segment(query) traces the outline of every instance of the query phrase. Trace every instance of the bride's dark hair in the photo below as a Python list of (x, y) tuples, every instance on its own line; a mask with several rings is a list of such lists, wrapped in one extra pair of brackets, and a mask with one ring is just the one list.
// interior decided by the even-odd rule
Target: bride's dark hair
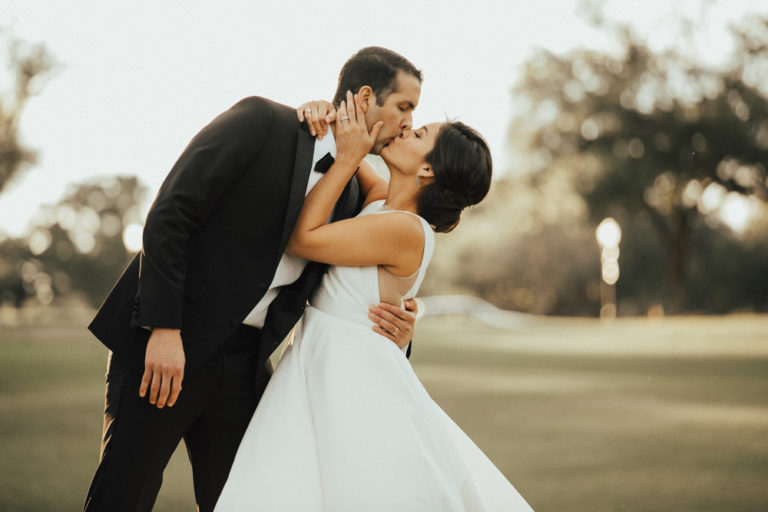
[(486, 196), (490, 187), (492, 172), (492, 162), (490, 152), (486, 142), (478, 132), (461, 122), (451, 122), (443, 125), (436, 139), (434, 147), (426, 157), (426, 162), (430, 164), (434, 174), (434, 181), (422, 188), (418, 203), (418, 213), (438, 232), (450, 232), (459, 222), (461, 213), (464, 208), (478, 203)]

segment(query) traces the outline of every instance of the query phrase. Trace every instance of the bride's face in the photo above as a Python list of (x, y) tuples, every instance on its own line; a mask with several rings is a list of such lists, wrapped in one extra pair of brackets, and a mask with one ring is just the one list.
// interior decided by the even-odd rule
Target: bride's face
[(406, 174), (415, 174), (426, 159), (426, 155), (433, 149), (438, 134), (444, 123), (432, 123), (416, 129), (404, 132), (401, 136), (394, 139), (387, 145), (382, 148), (380, 155), (387, 165), (392, 169), (396, 169)]

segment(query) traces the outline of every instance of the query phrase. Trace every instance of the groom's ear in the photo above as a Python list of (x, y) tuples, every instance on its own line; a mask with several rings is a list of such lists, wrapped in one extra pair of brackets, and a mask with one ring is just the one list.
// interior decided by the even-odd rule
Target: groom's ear
[(357, 95), (358, 100), (364, 113), (367, 113), (369, 108), (372, 103), (376, 101), (376, 98), (371, 87), (367, 85), (364, 85), (358, 90)]

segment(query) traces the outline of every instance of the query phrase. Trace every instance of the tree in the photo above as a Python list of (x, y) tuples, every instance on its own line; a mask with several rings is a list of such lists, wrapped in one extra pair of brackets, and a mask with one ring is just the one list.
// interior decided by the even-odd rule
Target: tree
[(599, 256), (594, 248), (594, 234), (579, 215), (579, 203), (572, 201), (544, 202), (543, 197), (549, 192), (530, 188), (524, 181), (508, 177), (495, 180), (488, 196), (483, 202), (464, 213), (457, 229), (448, 235), (437, 235), (435, 254), (420, 293), (424, 295), (449, 294), (468, 294), (478, 296), (503, 309), (540, 314), (593, 316), (599, 312)]
[(613, 27), (623, 50), (616, 55), (581, 48), (563, 57), (542, 50), (530, 60), (516, 91), (525, 106), (513, 126), (513, 132), (537, 158), (533, 182), (546, 180), (555, 175), (566, 175), (587, 206), (590, 218), (595, 223), (607, 216), (614, 216), (624, 227), (648, 220), (666, 253), (666, 308), (677, 313), (685, 307), (686, 276), (691, 258), (692, 230), (704, 217), (712, 215), (728, 192), (760, 202), (763, 209), (768, 196), (765, 164), (768, 160), (768, 96), (763, 88), (768, 81), (768, 19), (748, 23), (734, 32), (738, 42), (736, 56), (728, 69), (711, 69), (676, 51), (653, 53), (626, 27)]
[(8, 55), (6, 67), (12, 77), (13, 91), (4, 94), (0, 100), (0, 194), (11, 180), (28, 166), (35, 163), (36, 153), (22, 145), (19, 136), (19, 124), (22, 113), (29, 99), (40, 92), (45, 81), (50, 75), (55, 65), (54, 59), (43, 44), (31, 44), (20, 41), (0, 31), (0, 43), (5, 43), (8, 49)]

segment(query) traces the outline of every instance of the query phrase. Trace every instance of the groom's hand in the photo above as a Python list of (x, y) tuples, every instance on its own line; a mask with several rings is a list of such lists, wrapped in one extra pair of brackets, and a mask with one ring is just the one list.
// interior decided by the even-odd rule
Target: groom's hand
[(417, 302), (413, 299), (409, 299), (404, 302), (405, 309), (382, 302), (376, 306), (372, 306), (369, 311), (369, 317), (376, 324), (373, 328), (374, 331), (387, 338), (395, 342), (401, 349), (407, 347), (413, 337), (418, 310)]
[(311, 134), (321, 140), (327, 133), (328, 129), (328, 125), (336, 120), (336, 111), (332, 104), (324, 100), (317, 100), (304, 103), (297, 110), (297, 118), (300, 123), (306, 122), (309, 130)]
[(145, 369), (140, 386), (139, 395), (144, 398), (149, 388), (149, 402), (161, 409), (166, 405), (173, 406), (179, 395), (184, 374), (185, 356), (180, 331), (176, 329), (154, 328), (147, 344), (145, 360)]

